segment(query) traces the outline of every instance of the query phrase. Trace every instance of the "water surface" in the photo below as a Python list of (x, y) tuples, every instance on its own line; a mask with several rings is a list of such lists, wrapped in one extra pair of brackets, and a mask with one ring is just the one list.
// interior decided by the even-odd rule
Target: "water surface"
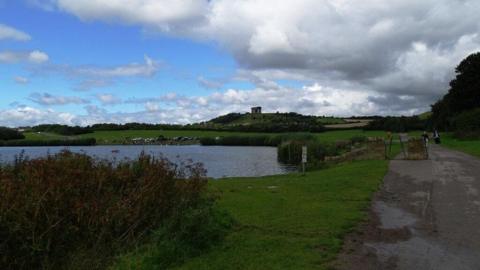
[(207, 170), (207, 175), (212, 178), (231, 177), (250, 177), (270, 175), (283, 174), (290, 172), (297, 168), (277, 162), (277, 151), (275, 147), (241, 147), (219, 146), (202, 146), (198, 145), (178, 146), (142, 145), (122, 145), (120, 146), (87, 146), (55, 147), (0, 147), (0, 162), (12, 162), (23, 150), (25, 155), (31, 158), (35, 158), (57, 153), (65, 149), (78, 153), (83, 153), (100, 158), (109, 160), (134, 159), (143, 151), (156, 156), (162, 156), (175, 163), (188, 162), (189, 160), (202, 163)]

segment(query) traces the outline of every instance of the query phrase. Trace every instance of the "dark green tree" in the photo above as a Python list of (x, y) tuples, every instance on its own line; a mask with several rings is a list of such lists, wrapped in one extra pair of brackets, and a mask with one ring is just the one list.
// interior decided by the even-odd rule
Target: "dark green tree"
[(472, 110), (480, 107), (480, 52), (477, 52), (470, 55), (466, 58), (457, 66), (455, 79), (450, 82), (450, 88), (447, 94), (440, 100), (432, 106), (432, 119), (435, 126), (446, 129), (451, 128), (454, 121), (455, 116), (463, 112)]

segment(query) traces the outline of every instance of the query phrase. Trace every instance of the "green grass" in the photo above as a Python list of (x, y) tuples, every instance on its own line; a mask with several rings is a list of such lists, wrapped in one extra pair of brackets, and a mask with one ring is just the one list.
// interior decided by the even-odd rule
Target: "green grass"
[(66, 139), (70, 137), (68, 136), (64, 136), (52, 133), (47, 133), (43, 132), (39, 133), (33, 132), (26, 132), (24, 133), (26, 141), (27, 140), (49, 140)]
[(352, 130), (344, 130), (330, 131), (321, 133), (317, 133), (316, 136), (320, 141), (325, 142), (334, 142), (340, 140), (347, 140), (355, 136), (377, 137), (382, 137), (382, 138), (386, 137), (387, 132), (381, 131), (364, 131), (360, 129), (356, 129)]
[[(126, 130), (124, 131), (97, 131), (93, 133), (85, 134), (77, 136), (81, 138), (95, 138), (99, 144), (120, 143), (126, 139), (139, 137), (144, 138), (154, 138), (161, 135), (167, 138), (180, 137), (206, 137), (229, 136), (245, 136), (268, 135), (276, 135), (279, 133), (256, 133), (236, 132), (214, 131), (182, 130), (168, 130), (164, 131), (156, 130)], [(322, 141), (327, 142), (333, 142), (339, 140), (347, 140), (354, 136), (381, 137), (385, 137), (386, 133), (382, 131), (345, 130), (340, 130), (314, 134)], [(43, 133), (25, 132), (26, 139), (35, 140), (62, 139), (70, 138), (67, 136), (63, 136), (50, 133)]]
[(226, 239), (222, 245), (201, 256), (189, 260), (177, 269), (327, 269), (329, 261), (333, 260), (341, 247), (343, 236), (354, 228), (366, 215), (365, 210), (368, 206), (372, 195), (377, 189), (388, 167), (388, 161), (359, 161), (319, 171), (310, 172), (304, 177), (298, 174), (257, 178), (241, 178), (211, 181), (210, 186), (211, 190), (220, 193), (219, 207), (229, 212), (238, 223), (235, 229)]
[[(226, 124), (229, 125), (238, 125), (249, 124), (270, 123), (274, 123), (280, 121), (294, 121), (294, 117), (289, 116), (284, 114), (270, 113), (262, 113), (261, 115), (257, 115), (245, 114), (238, 118)], [(315, 120), (317, 123), (326, 124), (342, 124), (346, 122), (344, 119), (335, 117), (316, 117)]]
[(95, 138), (99, 144), (120, 143), (124, 141), (125, 139), (130, 138), (130, 139), (139, 137), (144, 138), (155, 138), (161, 135), (167, 138), (180, 137), (206, 137), (229, 136), (233, 135), (246, 136), (260, 135), (263, 133), (251, 133), (233, 132), (211, 131), (183, 130), (168, 130), (164, 131), (158, 130), (125, 130), (121, 131), (96, 131), (92, 133), (84, 134), (77, 136), (64, 136), (51, 133), (43, 133), (28, 132), (24, 133), (26, 139), (35, 140), (64, 139), (79, 137), (80, 138)]
[(445, 146), (445, 147), (464, 152), (474, 156), (480, 157), (480, 140), (460, 140), (456, 139), (451, 135), (453, 134), (446, 133), (448, 134), (444, 134), (441, 138), (441, 145)]

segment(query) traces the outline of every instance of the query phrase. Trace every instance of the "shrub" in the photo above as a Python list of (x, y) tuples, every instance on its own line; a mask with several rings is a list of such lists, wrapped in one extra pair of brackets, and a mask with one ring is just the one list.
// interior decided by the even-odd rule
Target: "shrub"
[(205, 200), (203, 195), (207, 182), (204, 169), (199, 164), (193, 164), (182, 167), (177, 166), (164, 159), (159, 159), (143, 154), (135, 161), (123, 161), (115, 165), (107, 161), (97, 160), (85, 155), (65, 152), (38, 159), (30, 160), (20, 156), (13, 165), (0, 165), (0, 236), (0, 269), (42, 269), (46, 268), (59, 269), (66, 268), (70, 260), (77, 250), (96, 250), (100, 253), (95, 256), (102, 259), (112, 257), (115, 247), (127, 247), (134, 244), (155, 229), (160, 227), (169, 219), (175, 218), (180, 221), (182, 213), (201, 207)]
[(290, 141), (280, 144), (277, 149), (279, 161), (288, 164), (300, 164), (302, 159), (302, 146), (307, 146), (307, 161), (310, 167), (316, 167), (320, 165), (320, 163), (324, 161), (326, 156), (332, 156), (338, 154), (338, 149), (334, 146), (336, 145), (321, 143), (317, 141)]

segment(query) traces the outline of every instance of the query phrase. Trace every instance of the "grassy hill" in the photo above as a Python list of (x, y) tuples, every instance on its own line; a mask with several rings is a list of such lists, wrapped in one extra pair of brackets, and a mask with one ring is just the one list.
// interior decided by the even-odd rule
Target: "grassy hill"
[(276, 113), (264, 113), (260, 114), (242, 113), (232, 113), (215, 118), (207, 122), (202, 123), (208, 125), (225, 125), (229, 126), (244, 125), (267, 124), (286, 123), (305, 123), (303, 122), (315, 123), (324, 125), (331, 124), (343, 124), (346, 122), (340, 118), (320, 116), (301, 115), (301, 114), (290, 112), (292, 113)]

